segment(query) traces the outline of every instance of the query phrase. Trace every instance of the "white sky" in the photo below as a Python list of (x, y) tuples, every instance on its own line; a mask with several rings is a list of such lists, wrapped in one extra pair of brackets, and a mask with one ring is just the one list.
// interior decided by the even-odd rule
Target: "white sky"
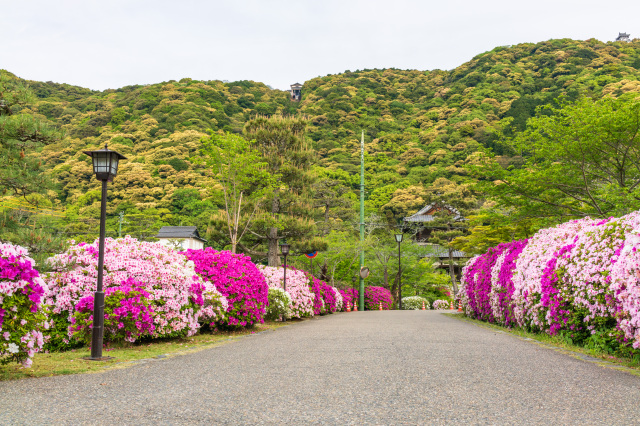
[(0, 67), (26, 79), (67, 83), (98, 90), (188, 78), (202, 80), (255, 80), (279, 89), (288, 89), (290, 84), (325, 75), (366, 68), (389, 68), (429, 70), (455, 68), (478, 54), (499, 46), (561, 38), (612, 40), (622, 31), (640, 38), (640, 1), (542, 0), (522, 2), (515, 0), (247, 0), (224, 1), (215, 0), (0, 0)]

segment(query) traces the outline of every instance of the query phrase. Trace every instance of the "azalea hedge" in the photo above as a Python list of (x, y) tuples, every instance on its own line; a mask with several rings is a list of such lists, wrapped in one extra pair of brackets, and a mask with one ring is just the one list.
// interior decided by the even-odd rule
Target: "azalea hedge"
[[(225, 297), (210, 282), (202, 280), (196, 273), (195, 264), (184, 256), (158, 243), (142, 242), (128, 236), (120, 239), (106, 238), (105, 243), (104, 272), (103, 284), (106, 299), (105, 322), (105, 341), (124, 339), (131, 342), (144, 335), (152, 337), (180, 337), (194, 335), (203, 324), (214, 324), (225, 320), (228, 303)], [(50, 319), (57, 324), (56, 330), (66, 330), (66, 336), (50, 335), (53, 341), (61, 340), (52, 349), (65, 349), (64, 345), (79, 337), (86, 336), (92, 323), (91, 308), (97, 280), (98, 240), (91, 244), (84, 243), (72, 244), (68, 250), (49, 259), (49, 263), (53, 271), (45, 276), (47, 287), (45, 297), (46, 303), (50, 308)]]
[(207, 248), (200, 250), (188, 250), (182, 254), (195, 264), (195, 272), (204, 280), (214, 285), (217, 290), (226, 298), (228, 304), (224, 319), (219, 321), (222, 325), (233, 326), (249, 326), (259, 323), (263, 323), (268, 303), (268, 285), (264, 276), (248, 256), (241, 254), (235, 254), (228, 251), (218, 251), (211, 248)]
[(640, 349), (640, 211), (622, 217), (597, 220), (587, 218), (571, 221), (554, 227), (541, 230), (528, 239), (501, 244), (468, 261), (463, 269), (460, 295), (465, 313), (471, 317), (508, 326), (519, 326), (533, 331), (562, 335), (576, 343), (611, 349)]

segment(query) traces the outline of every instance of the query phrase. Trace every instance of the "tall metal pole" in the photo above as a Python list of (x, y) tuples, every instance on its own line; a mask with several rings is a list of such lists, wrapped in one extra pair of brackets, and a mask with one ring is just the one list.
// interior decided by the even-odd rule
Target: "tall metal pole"
[(97, 290), (94, 295), (94, 302), (92, 334), (91, 359), (97, 360), (102, 358), (104, 313), (104, 303), (103, 280), (104, 248), (106, 232), (106, 212), (107, 190), (107, 179), (102, 180), (100, 233), (99, 240), (99, 251), (97, 285)]
[(398, 245), (398, 257), (399, 261), (398, 278), (398, 289), (399, 293), (398, 304), (399, 310), (402, 310), (402, 294), (401, 273), (401, 243), (399, 240)]
[[(364, 236), (365, 232), (364, 215), (364, 131), (362, 131), (361, 140), (361, 168), (360, 191), (360, 239), (361, 243), (360, 262), (360, 268), (364, 267), (364, 259), (365, 255), (364, 250)], [(364, 312), (364, 280), (361, 276), (359, 279), (359, 300), (360, 310)]]

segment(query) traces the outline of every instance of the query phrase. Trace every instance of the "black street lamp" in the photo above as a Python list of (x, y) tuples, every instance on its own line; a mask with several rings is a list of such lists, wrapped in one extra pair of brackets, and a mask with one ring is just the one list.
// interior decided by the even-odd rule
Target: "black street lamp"
[(127, 158), (115, 151), (108, 150), (106, 143), (104, 149), (93, 151), (84, 151), (84, 153), (92, 157), (93, 163), (93, 169), (97, 179), (102, 181), (101, 210), (98, 269), (97, 286), (97, 290), (94, 295), (94, 303), (92, 333), (92, 340), (90, 360), (99, 360), (108, 359), (109, 357), (102, 358), (104, 315), (103, 269), (104, 257), (104, 245), (106, 230), (106, 211), (107, 189), (107, 182), (111, 182), (117, 174), (119, 160)]
[(398, 307), (399, 310), (402, 310), (402, 295), (401, 272), (401, 252), (400, 245), (403, 239), (403, 234), (401, 233), (396, 233), (395, 236), (396, 241), (398, 244), (398, 259), (399, 263), (398, 276), (398, 286), (399, 290)]
[(284, 257), (284, 278), (283, 283), (284, 291), (286, 291), (286, 277), (287, 257), (289, 253), (290, 245), (285, 242), (284, 242), (280, 244), (281, 251)]

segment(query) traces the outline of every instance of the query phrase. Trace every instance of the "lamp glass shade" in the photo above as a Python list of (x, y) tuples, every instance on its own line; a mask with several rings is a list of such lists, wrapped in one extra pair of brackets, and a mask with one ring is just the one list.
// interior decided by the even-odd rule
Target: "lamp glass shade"
[(112, 181), (117, 174), (119, 161), (121, 159), (126, 159), (126, 157), (118, 153), (119, 152), (109, 150), (106, 145), (104, 149), (93, 151), (85, 151), (84, 153), (92, 157), (94, 174), (98, 180), (105, 180)]
[(285, 254), (285, 256), (289, 254), (290, 245), (286, 243), (281, 243), (283, 244), (280, 244), (281, 251), (284, 256)]
[(403, 240), (403, 234), (399, 233), (397, 234), (395, 234), (395, 236), (396, 242), (401, 243)]

